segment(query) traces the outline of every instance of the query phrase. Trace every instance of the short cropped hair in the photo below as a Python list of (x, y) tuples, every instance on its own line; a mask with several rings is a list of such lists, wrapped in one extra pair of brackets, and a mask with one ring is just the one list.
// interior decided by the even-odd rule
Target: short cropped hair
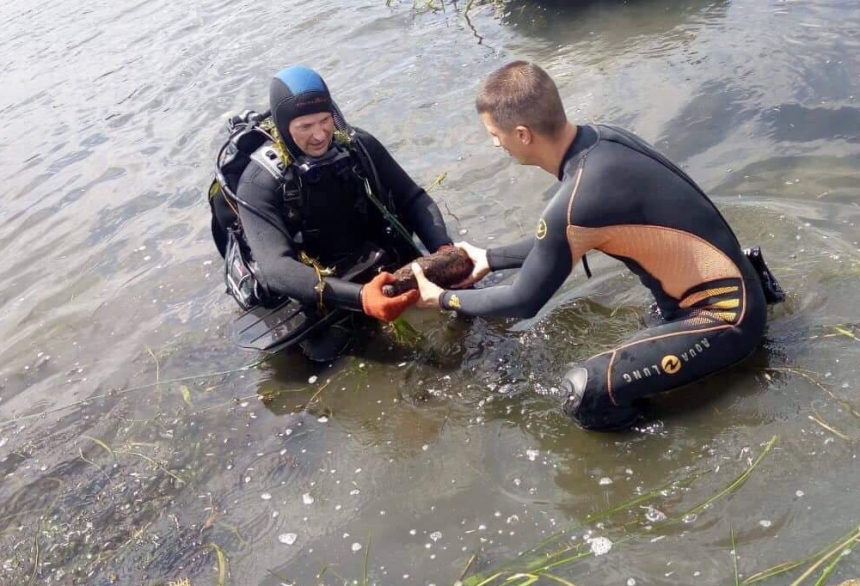
[(503, 130), (509, 131), (520, 125), (525, 126), (536, 132), (545, 136), (554, 137), (565, 127), (567, 119), (557, 86), (547, 73), (537, 65), (523, 61), (514, 61), (493, 72), (483, 81), (476, 100), (476, 108), (479, 114), (489, 114), (494, 124)]

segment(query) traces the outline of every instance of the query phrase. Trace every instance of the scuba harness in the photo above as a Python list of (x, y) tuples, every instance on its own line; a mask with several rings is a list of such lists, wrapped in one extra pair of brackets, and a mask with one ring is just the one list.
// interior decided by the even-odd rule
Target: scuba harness
[[(366, 273), (355, 274), (348, 267), (325, 267), (307, 253), (307, 242), (304, 233), (309, 219), (307, 211), (308, 184), (316, 182), (325, 168), (334, 168), (334, 172), (352, 174), (360, 184), (357, 206), (364, 210), (368, 200), (381, 216), (385, 231), (394, 248), (416, 256), (421, 254), (410, 233), (396, 217), (390, 194), (384, 190), (370, 155), (355, 130), (346, 123), (337, 106), (333, 104), (333, 116), (336, 128), (332, 146), (323, 157), (293, 156), (278, 133), (269, 111), (261, 113), (246, 111), (229, 119), (227, 125), (229, 136), (216, 157), (214, 178), (209, 189), (213, 239), (225, 262), (224, 277), (228, 292), (244, 310), (278, 301), (266, 288), (243, 232), (239, 216), (240, 207), (270, 223), (296, 244), (300, 251), (298, 260), (314, 268), (320, 283), (314, 288), (319, 294), (319, 304), (321, 309), (326, 277), (343, 272), (343, 278), (361, 279)], [(279, 182), (285, 208), (284, 225), (276, 225), (250, 202), (242, 200), (238, 195), (239, 178), (252, 161), (269, 173)]]

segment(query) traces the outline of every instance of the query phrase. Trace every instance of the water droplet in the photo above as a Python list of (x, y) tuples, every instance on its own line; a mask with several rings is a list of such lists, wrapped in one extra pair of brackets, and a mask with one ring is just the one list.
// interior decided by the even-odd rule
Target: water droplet
[(360, 543), (356, 542), (354, 542), (351, 547), (351, 550), (354, 552), (358, 552), (362, 549), (362, 545)]
[(796, 493), (795, 492), (797, 498), (803, 497), (805, 493), (801, 490), (797, 490)]
[(293, 533), (287, 533), (279, 535), (278, 540), (282, 543), (288, 545), (292, 545), (296, 542), (297, 538), (297, 534)]
[(692, 523), (697, 519), (697, 515), (694, 513), (689, 513), (685, 515), (684, 515), (682, 519), (683, 523)]
[(319, 378), (315, 375), (309, 377), (308, 382), (310, 384), (314, 384), (318, 379)]
[(539, 454), (539, 450), (535, 449), (528, 449), (527, 451), (526, 449), (526, 454), (529, 460), (531, 461), (535, 461)]
[(272, 497), (273, 496), (269, 493), (262, 493), (261, 495), (261, 499), (267, 501), (271, 499)]
[(604, 486), (613, 484), (613, 480), (608, 477), (604, 477), (599, 480), (599, 485)]
[(668, 517), (663, 512), (653, 507), (649, 506), (647, 508), (645, 516), (648, 521), (653, 523), (665, 521)]
[(636, 581), (635, 579), (631, 577), (632, 578), (628, 578), (627, 583), (626, 581), (627, 586), (634, 586), (636, 585)]
[(308, 493), (304, 493), (302, 496), (302, 500), (305, 505), (309, 505), (314, 503), (315, 500), (313, 496), (312, 496)]
[(431, 533), (429, 537), (434, 542), (438, 541), (442, 537), (442, 533), (440, 531), (436, 531), (436, 532)]
[(318, 418), (318, 422), (323, 423), (325, 423), (329, 421), (328, 417), (324, 416), (322, 416)]
[(770, 520), (760, 520), (759, 523), (760, 526), (764, 528), (767, 528), (771, 527), (772, 523)]

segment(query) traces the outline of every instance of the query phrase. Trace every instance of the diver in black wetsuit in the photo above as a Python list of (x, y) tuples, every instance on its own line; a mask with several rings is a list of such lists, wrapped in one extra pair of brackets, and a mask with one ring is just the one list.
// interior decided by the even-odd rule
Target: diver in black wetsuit
[[(417, 292), (387, 299), (380, 289), (393, 278), (386, 272), (415, 258), (420, 254), (411, 239), (414, 232), (431, 252), (452, 243), (436, 203), (410, 178), (375, 137), (357, 128), (351, 138), (336, 132), (335, 117), (340, 115), (321, 76), (308, 67), (294, 66), (280, 71), (270, 83), (270, 98), (275, 140), (256, 151), (239, 179), (236, 191), (241, 228), (256, 265), (256, 274), (269, 299), (293, 298), (311, 307), (319, 305), (324, 312), (339, 308), (361, 312), (384, 321), (391, 321), (418, 299)], [(351, 316), (301, 344), (310, 359), (325, 361), (335, 357), (351, 339)], [(361, 258), (366, 258), (369, 248), (384, 254), (369, 276), (352, 281), (341, 279)]]
[(445, 291), (426, 280), (416, 263), (423, 307), (439, 307), (470, 315), (533, 317), (558, 289), (587, 252), (596, 249), (623, 262), (653, 294), (665, 323), (644, 331), (615, 348), (589, 359), (566, 374), (561, 386), (565, 396), (564, 410), (582, 427), (592, 429), (617, 429), (629, 426), (641, 415), (645, 397), (683, 386), (746, 359), (760, 343), (766, 320), (766, 303), (762, 283), (726, 221), (705, 194), (684, 172), (634, 134), (604, 125), (575, 126), (567, 121), (555, 83), (538, 66), (516, 61), (491, 74), (483, 84), (476, 106), (494, 142), (523, 164), (536, 165), (559, 177), (558, 191), (543, 212), (534, 236), (510, 245), (487, 250), (460, 243), (476, 264), (472, 276), (461, 286), (469, 286), (494, 269), (521, 268), (513, 284), (475, 290)]

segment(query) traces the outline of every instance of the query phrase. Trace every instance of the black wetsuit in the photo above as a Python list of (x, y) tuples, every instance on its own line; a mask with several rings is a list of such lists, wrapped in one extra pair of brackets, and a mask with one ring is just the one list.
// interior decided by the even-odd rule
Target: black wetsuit
[(766, 319), (766, 304), (761, 283), (724, 218), (699, 187), (687, 175), (635, 135), (611, 126), (581, 126), (563, 159), (559, 174), (560, 186), (540, 219), (535, 236), (508, 246), (487, 251), (491, 270), (522, 267), (513, 284), (474, 290), (444, 292), (440, 298), (441, 307), (472, 315), (531, 317), (552, 297), (587, 251), (598, 250), (623, 262), (653, 294), (665, 320), (665, 324), (647, 329), (621, 345), (587, 360), (575, 384), (567, 378), (563, 387), (569, 396), (564, 409), (583, 427), (601, 429), (627, 426), (639, 413), (642, 397), (680, 387), (745, 359), (760, 342)]
[[(241, 176), (237, 190), (239, 200), (252, 204), (253, 210), (239, 205), (239, 214), (244, 233), (259, 268), (261, 279), (271, 296), (292, 298), (309, 304), (320, 302), (320, 296), (316, 288), (320, 280), (316, 270), (297, 259), (301, 250), (326, 267), (334, 267), (338, 276), (347, 270), (364, 244), (371, 243), (389, 252), (388, 262), (397, 266), (411, 260), (408, 249), (398, 235), (387, 234), (389, 225), (366, 196), (363, 183), (355, 174), (346, 172), (343, 166), (323, 167), (317, 178), (303, 180), (305, 192), (294, 205), (287, 202), (281, 188), (281, 181), (261, 165), (252, 161)], [(390, 200), (393, 205), (392, 211), (405, 227), (416, 234), (431, 252), (451, 241), (436, 203), (405, 172), (376, 138), (364, 131), (356, 131), (376, 169), (382, 193), (376, 195), (383, 201)], [(361, 309), (360, 284), (328, 276), (322, 300), (327, 308)]]

